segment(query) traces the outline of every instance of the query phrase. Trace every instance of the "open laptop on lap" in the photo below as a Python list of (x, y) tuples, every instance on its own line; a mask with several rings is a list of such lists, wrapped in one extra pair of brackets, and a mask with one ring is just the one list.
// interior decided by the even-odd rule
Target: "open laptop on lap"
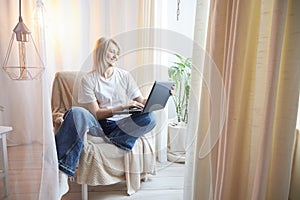
[(171, 87), (176, 83), (172, 82), (168, 82), (170, 81), (165, 82), (161, 81), (155, 81), (152, 87), (151, 91), (149, 95), (146, 103), (143, 109), (139, 109), (135, 108), (126, 110), (118, 111), (114, 112), (114, 115), (127, 114), (147, 113), (150, 112), (162, 109), (164, 108), (170, 96), (170, 91)]

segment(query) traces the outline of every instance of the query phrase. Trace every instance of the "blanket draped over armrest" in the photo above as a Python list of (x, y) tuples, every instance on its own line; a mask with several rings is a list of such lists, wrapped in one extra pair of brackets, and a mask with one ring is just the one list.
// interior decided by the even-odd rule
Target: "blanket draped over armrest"
[[(101, 137), (95, 137), (85, 133), (84, 146), (80, 158), (76, 175), (76, 181), (80, 184), (87, 184), (92, 186), (101, 185), (108, 185), (124, 181), (126, 181), (127, 189), (127, 193), (130, 195), (134, 194), (140, 187), (140, 180), (147, 174), (155, 174), (155, 140), (154, 133), (150, 132), (137, 140), (135, 145), (132, 150), (128, 153), (109, 143), (104, 142)], [(79, 72), (57, 72), (53, 83), (51, 104), (52, 108), (53, 125), (56, 133), (60, 125), (60, 119), (67, 110), (73, 106), (80, 106), (77, 102), (77, 85), (81, 76), (85, 73)]]

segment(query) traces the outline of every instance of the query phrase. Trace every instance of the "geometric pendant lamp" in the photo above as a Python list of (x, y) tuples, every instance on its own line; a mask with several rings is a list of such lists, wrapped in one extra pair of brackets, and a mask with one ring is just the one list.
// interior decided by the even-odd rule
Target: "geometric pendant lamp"
[(8, 49), (2, 66), (5, 71), (12, 80), (28, 80), (39, 79), (41, 75), (45, 68), (42, 60), (35, 43), (33, 39), (30, 31), (24, 23), (21, 14), (21, 0), (19, 0), (19, 20), (17, 24), (13, 30), (12, 36), (10, 40)]

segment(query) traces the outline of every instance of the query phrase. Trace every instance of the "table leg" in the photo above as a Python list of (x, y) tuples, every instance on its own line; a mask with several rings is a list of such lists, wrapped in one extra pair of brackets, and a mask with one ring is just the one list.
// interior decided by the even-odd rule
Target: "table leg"
[(8, 171), (8, 160), (7, 151), (6, 136), (4, 133), (2, 136), (2, 143), (3, 153), (4, 169), (4, 185), (5, 193), (5, 197), (8, 197), (9, 193), (9, 188)]

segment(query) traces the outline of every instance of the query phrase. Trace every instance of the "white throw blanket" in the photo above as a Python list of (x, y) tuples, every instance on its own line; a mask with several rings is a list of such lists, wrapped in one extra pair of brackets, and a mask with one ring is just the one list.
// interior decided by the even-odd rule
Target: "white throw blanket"
[(120, 182), (126, 180), (127, 192), (130, 195), (134, 194), (140, 187), (141, 178), (147, 174), (155, 174), (155, 153), (152, 147), (151, 140), (151, 132), (136, 141), (136, 143), (132, 151), (128, 153), (111, 144), (107, 143), (100, 137), (96, 137), (86, 134), (84, 145), (81, 155), (77, 173), (77, 183), (82, 184), (87, 184), (92, 186), (99, 185), (108, 185)]

